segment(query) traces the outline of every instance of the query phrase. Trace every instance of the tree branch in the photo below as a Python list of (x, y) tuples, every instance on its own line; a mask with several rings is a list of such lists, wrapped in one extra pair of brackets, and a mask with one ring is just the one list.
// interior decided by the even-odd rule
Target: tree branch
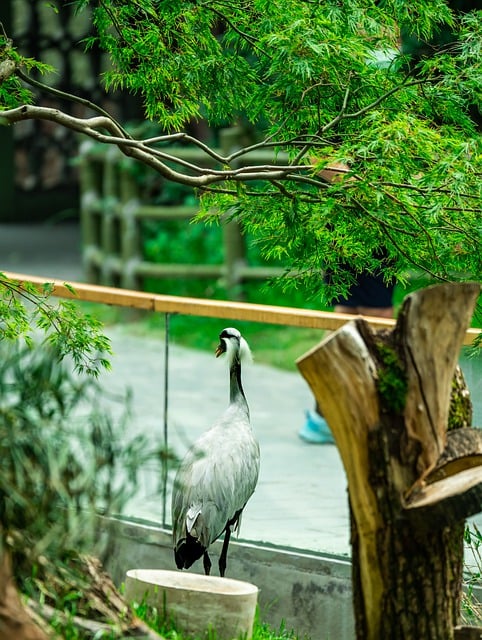
[[(192, 164), (164, 151), (149, 148), (143, 141), (125, 137), (125, 133), (110, 116), (98, 116), (84, 119), (69, 115), (57, 109), (38, 106), (24, 105), (20, 107), (0, 112), (0, 119), (10, 124), (25, 120), (37, 119), (50, 121), (87, 136), (98, 142), (117, 146), (124, 155), (135, 159), (152, 168), (169, 180), (193, 187), (200, 187), (214, 183), (230, 180), (239, 182), (243, 181), (288, 179), (296, 181), (306, 181), (306, 176), (301, 176), (296, 172), (305, 172), (311, 168), (308, 164), (294, 164), (282, 165), (270, 164), (247, 166), (231, 169), (217, 170)], [(195, 176), (177, 171), (168, 166), (167, 162), (174, 163), (199, 174)], [(228, 164), (232, 157), (222, 157), (212, 152), (208, 154), (223, 164)], [(198, 141), (197, 145), (207, 151), (207, 147)], [(171, 139), (166, 135), (165, 140)], [(174, 136), (178, 140), (178, 133)]]
[(16, 69), (16, 75), (26, 83), (32, 86), (40, 89), (55, 96), (68, 101), (80, 104), (113, 121), (126, 138), (130, 138), (131, 137), (121, 125), (107, 112), (103, 108), (87, 99), (60, 90), (50, 86), (30, 77), (21, 71), (21, 69)]
[(261, 48), (258, 44), (258, 40), (249, 34), (245, 32), (240, 29), (223, 13), (206, 2), (200, 4), (201, 5), (216, 15), (220, 19), (226, 23), (242, 40), (244, 40), (263, 56), (271, 59), (271, 57), (267, 55), (267, 52)]

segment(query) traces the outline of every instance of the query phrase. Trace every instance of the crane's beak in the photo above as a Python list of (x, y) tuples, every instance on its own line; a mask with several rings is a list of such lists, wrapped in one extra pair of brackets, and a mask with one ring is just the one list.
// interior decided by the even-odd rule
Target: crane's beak
[(226, 352), (226, 346), (224, 340), (221, 340), (220, 344), (217, 347), (215, 351), (215, 354), (216, 358)]

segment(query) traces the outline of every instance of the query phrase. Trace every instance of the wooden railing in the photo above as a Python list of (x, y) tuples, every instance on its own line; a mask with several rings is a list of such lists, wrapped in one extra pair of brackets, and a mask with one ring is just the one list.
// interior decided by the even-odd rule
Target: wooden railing
[[(360, 316), (332, 312), (229, 301), (224, 301), (172, 296), (76, 282), (67, 283), (63, 281), (9, 272), (4, 272), (6, 276), (20, 283), (29, 283), (42, 292), (45, 281), (53, 284), (52, 296), (62, 298), (93, 302), (162, 313), (179, 314), (282, 325), (330, 330), (336, 330), (349, 321)], [(396, 320), (376, 317), (364, 317), (365, 321), (375, 329), (393, 328)], [(466, 331), (464, 344), (470, 345), (476, 336), (480, 335), (481, 329), (470, 328)]]
[[(237, 221), (231, 221), (223, 223), (223, 264), (194, 264), (154, 263), (142, 258), (142, 221), (190, 220), (198, 213), (198, 207), (185, 205), (157, 206), (144, 202), (142, 194), (131, 173), (126, 167), (122, 154), (115, 148), (99, 150), (91, 142), (82, 144), (80, 168), (82, 245), (84, 273), (90, 283), (119, 286), (142, 291), (144, 278), (221, 279), (230, 298), (237, 299), (243, 283), (248, 280), (263, 280), (281, 275), (285, 269), (269, 266), (252, 266), (248, 264), (244, 239)], [(215, 166), (215, 160), (200, 149), (184, 147), (170, 147), (168, 152), (182, 160), (202, 166)], [(236, 146), (240, 131), (234, 127), (220, 132), (221, 147), (215, 151), (224, 156), (233, 151)], [(242, 164), (273, 163), (275, 158), (271, 151), (257, 150), (245, 157)], [(285, 154), (280, 155), (278, 161), (285, 161)]]

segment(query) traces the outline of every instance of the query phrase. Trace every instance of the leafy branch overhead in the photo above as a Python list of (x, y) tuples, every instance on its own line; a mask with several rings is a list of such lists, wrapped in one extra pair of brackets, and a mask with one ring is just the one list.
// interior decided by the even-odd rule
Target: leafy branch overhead
[[(456, 12), (448, 1), (402, 3), (394, 1), (355, 0), (349, 3), (286, 0), (207, 1), (103, 0), (77, 0), (78, 11), (91, 11), (95, 34), (82, 45), (104, 51), (112, 64), (99, 80), (107, 90), (122, 90), (142, 97), (146, 118), (158, 124), (158, 134), (145, 138), (134, 136), (102, 108), (43, 84), (31, 72), (37, 63), (21, 58), (6, 36), (0, 51), (2, 122), (9, 125), (27, 119), (45, 119), (83, 134), (100, 143), (117, 146), (123, 154), (152, 168), (167, 180), (189, 185), (201, 194), (202, 216), (208, 220), (226, 213), (237, 218), (257, 239), (266, 255), (281, 258), (299, 275), (294, 284), (307, 284), (312, 291), (320, 288), (320, 269), (333, 272), (333, 293), (351, 284), (345, 267), (376, 269), (379, 261), (375, 250), (382, 244), (387, 250), (386, 274), (403, 280), (402, 274), (414, 267), (439, 280), (481, 276), (480, 232), (481, 200), (480, 106), (482, 21), (472, 2), (458, 3)], [(219, 145), (193, 135), (193, 123), (204, 118), (214, 132), (237, 123), (244, 133), (234, 149), (220, 151)], [(91, 117), (73, 117), (67, 110), (39, 106), (25, 95), (25, 86), (91, 107)], [(192, 161), (178, 159), (173, 146), (196, 149)], [(339, 167), (341, 178), (329, 183), (321, 172), (329, 166)]]
[(33, 345), (32, 333), (36, 327), (46, 335), (46, 341), (55, 351), (56, 356), (59, 360), (68, 355), (72, 358), (74, 369), (79, 373), (84, 373), (97, 377), (102, 370), (111, 368), (108, 357), (112, 352), (109, 339), (102, 333), (102, 323), (95, 317), (87, 313), (83, 314), (72, 301), (60, 301), (55, 305), (49, 299), (53, 286), (47, 282), (40, 293), (36, 287), (24, 282), (20, 284), (0, 273), (0, 316), (2, 320), (2, 340), (12, 342), (23, 339), (29, 347)]

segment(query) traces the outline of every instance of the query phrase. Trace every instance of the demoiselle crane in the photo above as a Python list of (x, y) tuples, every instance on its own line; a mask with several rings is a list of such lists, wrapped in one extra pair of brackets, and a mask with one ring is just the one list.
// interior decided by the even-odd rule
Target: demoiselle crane
[(229, 368), (230, 390), (230, 404), (218, 420), (191, 446), (178, 469), (174, 482), (172, 498), (172, 516), (175, 563), (179, 569), (187, 569), (202, 556), (205, 574), (210, 575), (211, 563), (208, 553), (209, 546), (224, 533), (224, 540), (219, 560), (219, 571), (221, 576), (225, 575), (228, 548), (232, 529), (239, 529), (242, 511), (255, 489), (258, 480), (260, 456), (258, 443), (251, 428), (249, 410), (241, 380), (241, 362), (251, 358), (249, 346), (236, 328), (226, 328), (220, 334), (220, 342), (215, 352), (216, 357), (226, 353)]

